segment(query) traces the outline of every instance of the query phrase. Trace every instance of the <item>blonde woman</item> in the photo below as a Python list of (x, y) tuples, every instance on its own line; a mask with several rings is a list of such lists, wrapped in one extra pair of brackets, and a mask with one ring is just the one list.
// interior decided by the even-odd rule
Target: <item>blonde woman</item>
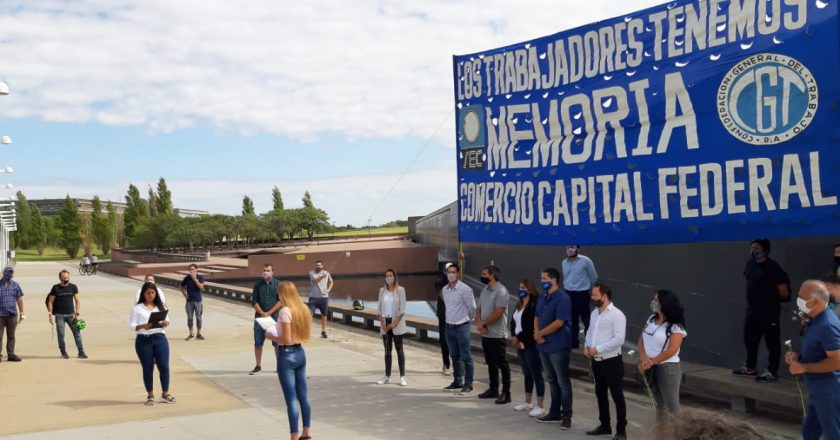
[[(278, 301), (282, 304), (277, 321), (276, 327), (266, 330), (266, 338), (278, 344), (277, 349), (277, 373), (284, 395), (289, 420), (291, 440), (310, 440), (310, 424), (311, 411), (307, 393), (306, 374), (306, 358), (304, 350), (301, 344), (310, 340), (311, 315), (307, 307), (302, 301), (295, 286), (290, 282), (284, 281), (279, 284), (277, 291)], [(302, 436), (299, 437), (298, 420), (302, 415), (303, 427)]]
[(378, 315), (380, 322), (380, 330), (385, 350), (385, 376), (377, 383), (382, 384), (390, 383), (392, 360), (392, 347), (396, 346), (400, 377), (399, 386), (407, 386), (405, 375), (405, 357), (403, 347), (403, 336), (406, 332), (405, 317), (406, 300), (404, 287), (399, 286), (396, 273), (391, 268), (385, 271), (385, 285), (379, 290), (378, 309)]

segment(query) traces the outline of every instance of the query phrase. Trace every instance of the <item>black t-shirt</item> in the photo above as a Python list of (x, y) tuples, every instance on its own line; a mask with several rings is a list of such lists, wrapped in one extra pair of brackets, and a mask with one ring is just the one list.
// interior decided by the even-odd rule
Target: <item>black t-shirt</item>
[(773, 260), (768, 258), (764, 263), (759, 263), (753, 260), (748, 260), (743, 274), (747, 281), (746, 288), (746, 292), (748, 309), (756, 311), (778, 312), (780, 309), (780, 303), (779, 292), (777, 286), (781, 284), (789, 284), (789, 278), (787, 274), (778, 263)]
[(53, 305), (53, 314), (71, 314), (75, 313), (74, 299), (74, 295), (79, 293), (76, 285), (70, 283), (67, 285), (55, 284), (50, 291), (50, 295), (54, 295), (55, 297)]

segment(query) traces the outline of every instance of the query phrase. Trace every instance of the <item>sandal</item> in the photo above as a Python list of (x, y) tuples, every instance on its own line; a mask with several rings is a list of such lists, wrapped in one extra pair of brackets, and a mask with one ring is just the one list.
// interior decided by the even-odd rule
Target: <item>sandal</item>
[(161, 403), (175, 403), (175, 398), (169, 393), (165, 393), (167, 394), (162, 394), (160, 400)]
[(154, 397), (152, 396), (147, 396), (147, 398), (145, 404), (147, 406), (153, 406), (155, 402), (154, 401)]

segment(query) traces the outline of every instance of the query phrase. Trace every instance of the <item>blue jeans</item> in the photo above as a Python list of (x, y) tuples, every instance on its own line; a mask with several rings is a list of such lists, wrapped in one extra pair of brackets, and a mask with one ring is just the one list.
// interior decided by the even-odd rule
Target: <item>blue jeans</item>
[(825, 381), (826, 385), (820, 384), (820, 391), (816, 393), (809, 390), (808, 401), (807, 414), (801, 428), (801, 433), (804, 440), (840, 440), (840, 413), (837, 409), (840, 405), (840, 384)]
[(306, 357), (302, 346), (277, 346), (277, 373), (284, 395), (289, 421), (290, 433), (298, 433), (298, 419), (302, 414), (303, 428), (310, 428), (311, 409), (308, 397), (306, 379)]
[(143, 380), (147, 392), (151, 393), (153, 390), (153, 380), (154, 366), (157, 365), (161, 384), (162, 391), (165, 393), (169, 391), (170, 370), (169, 369), (169, 347), (167, 337), (162, 333), (148, 335), (137, 335), (135, 342), (135, 350), (141, 363), (143, 374)]
[(545, 352), (540, 352), (540, 356), (544, 377), (549, 386), (551, 395), (551, 402), (549, 411), (549, 415), (557, 416), (563, 419), (571, 419), (572, 415), (572, 391), (569, 373), (570, 357), (570, 348), (565, 348), (558, 352), (547, 353)]
[(545, 392), (545, 385), (542, 373), (542, 368), (540, 355), (536, 347), (523, 349), (517, 349), (518, 359), (523, 372), (524, 378), (525, 393), (531, 395), (535, 385), (538, 399), (543, 399)]
[[(446, 334), (453, 365), (454, 383), (460, 386), (472, 386), (474, 375), (474, 366), (471, 354), (471, 343), (470, 324), (467, 323), (459, 327), (451, 328), (447, 327)], [(463, 361), (463, 371), (461, 364)]]
[(66, 352), (65, 339), (65, 323), (69, 326), (72, 332), (78, 352), (83, 353), (84, 351), (82, 339), (80, 330), (76, 329), (72, 323), (73, 321), (74, 315), (70, 314), (55, 314), (56, 330), (59, 348), (62, 353)]

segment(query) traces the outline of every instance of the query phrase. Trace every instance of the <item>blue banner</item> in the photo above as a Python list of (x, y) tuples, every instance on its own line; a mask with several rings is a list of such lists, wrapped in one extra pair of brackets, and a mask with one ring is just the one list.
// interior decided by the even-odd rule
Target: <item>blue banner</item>
[(580, 244), (597, 245), (714, 241), (840, 233), (840, 116), (840, 63), (837, 0), (678, 1), (511, 46), (454, 57), (460, 241), (548, 245)]

